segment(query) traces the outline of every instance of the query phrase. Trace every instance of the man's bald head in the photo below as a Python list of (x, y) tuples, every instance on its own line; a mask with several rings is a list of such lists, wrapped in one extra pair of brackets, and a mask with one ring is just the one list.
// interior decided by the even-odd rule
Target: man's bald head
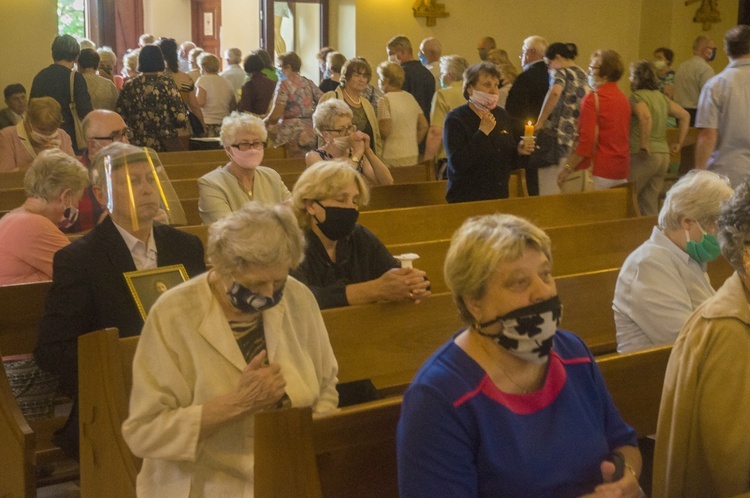
[(487, 59), (487, 54), (492, 50), (496, 48), (496, 43), (494, 38), (488, 36), (481, 39), (478, 43), (477, 49), (480, 57), (483, 61)]
[(122, 117), (115, 112), (107, 110), (99, 109), (90, 112), (83, 121), (83, 133), (86, 140), (89, 158), (92, 158), (100, 150), (115, 141), (121, 141), (125, 143), (129, 143), (127, 137), (122, 135), (127, 126)]
[(420, 52), (426, 56), (427, 62), (431, 64), (431, 63), (439, 61), (441, 56), (442, 50), (440, 42), (437, 38), (432, 37), (428, 37), (423, 40), (420, 45)]
[(193, 42), (189, 41), (184, 41), (180, 46), (180, 50), (179, 57), (183, 59), (187, 59), (190, 51), (198, 47)]

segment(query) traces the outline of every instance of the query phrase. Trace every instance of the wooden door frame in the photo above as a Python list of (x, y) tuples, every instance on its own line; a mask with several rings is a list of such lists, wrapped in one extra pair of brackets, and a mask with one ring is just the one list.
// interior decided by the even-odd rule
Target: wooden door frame
[[(272, 60), (274, 60), (274, 9), (274, 0), (260, 0), (260, 35), (259, 46), (268, 53)], [(290, 3), (306, 3), (319, 4), (320, 28), (320, 47), (324, 47), (328, 45), (329, 41), (329, 0), (286, 0)]]
[[(199, 14), (199, 9), (194, 8), (194, 5), (203, 2), (200, 0), (190, 0), (191, 16), (191, 38), (193, 42), (205, 49), (204, 44), (197, 41), (202, 40), (203, 36), (201, 34), (203, 27), (203, 20)], [(218, 14), (214, 20), (214, 24), (216, 32), (217, 45), (219, 53), (215, 54), (222, 62), (223, 58), (221, 52), (221, 39), (222, 13), (221, 2), (219, 4)]]

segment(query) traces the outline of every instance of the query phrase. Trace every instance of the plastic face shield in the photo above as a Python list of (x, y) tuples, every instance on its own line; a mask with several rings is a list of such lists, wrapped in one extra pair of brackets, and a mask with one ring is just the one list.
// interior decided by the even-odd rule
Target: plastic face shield
[(157, 153), (151, 148), (138, 148), (129, 146), (127, 152), (119, 150), (97, 158), (92, 174), (92, 181), (102, 189), (106, 202), (106, 207), (117, 225), (137, 231), (145, 223), (155, 221), (172, 225), (186, 225), (186, 219), (184, 211)]

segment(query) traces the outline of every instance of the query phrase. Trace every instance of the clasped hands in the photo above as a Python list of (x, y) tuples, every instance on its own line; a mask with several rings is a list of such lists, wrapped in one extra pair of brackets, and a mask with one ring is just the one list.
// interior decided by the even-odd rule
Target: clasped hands
[(377, 279), (382, 300), (391, 301), (411, 300), (418, 304), (423, 299), (430, 296), (431, 292), (428, 289), (430, 282), (426, 278), (426, 272), (413, 268), (394, 268), (387, 271)]

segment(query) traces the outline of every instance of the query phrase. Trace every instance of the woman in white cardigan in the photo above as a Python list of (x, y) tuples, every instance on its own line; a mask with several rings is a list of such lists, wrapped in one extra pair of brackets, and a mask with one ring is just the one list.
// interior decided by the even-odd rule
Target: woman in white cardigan
[(311, 406), (315, 412), (326, 412), (337, 407), (337, 366), (320, 312), (311, 291), (287, 274), (302, 261), (304, 238), (291, 211), (282, 206), (270, 207), (250, 202), (246, 206), (214, 224), (209, 231), (208, 253), (214, 269), (163, 294), (149, 312), (135, 355), (129, 417), (123, 425), (123, 436), (134, 454), (145, 459), (137, 480), (138, 496), (222, 496), (253, 497), (254, 432), (253, 413), (290, 406)]

